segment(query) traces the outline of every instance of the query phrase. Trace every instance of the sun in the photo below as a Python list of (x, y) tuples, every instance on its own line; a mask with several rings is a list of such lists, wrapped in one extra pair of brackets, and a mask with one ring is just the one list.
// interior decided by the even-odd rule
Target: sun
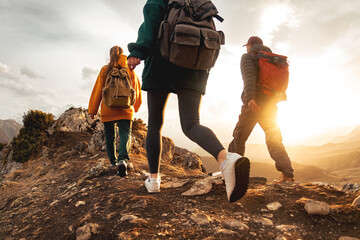
[[(326, 54), (313, 56), (301, 59), (291, 59), (289, 87), (287, 91), (288, 101), (279, 103), (278, 122), (281, 129), (284, 141), (294, 144), (303, 143), (307, 144), (305, 140), (321, 134), (327, 134), (342, 125), (351, 124), (356, 124), (359, 118), (349, 119), (343, 118), (353, 111), (353, 104), (341, 104), (353, 94), (349, 94), (348, 86), (340, 83), (343, 75), (342, 68), (335, 59), (341, 59), (341, 53), (336, 46), (327, 48)], [(352, 102), (350, 98), (348, 103)]]

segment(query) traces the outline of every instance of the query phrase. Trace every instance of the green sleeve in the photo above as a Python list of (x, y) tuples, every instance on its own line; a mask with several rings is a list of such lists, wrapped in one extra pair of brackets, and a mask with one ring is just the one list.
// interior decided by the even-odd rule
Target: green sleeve
[(148, 0), (143, 9), (144, 21), (140, 27), (138, 31), (138, 37), (136, 43), (128, 43), (128, 49), (130, 53), (129, 57), (136, 57), (142, 60), (148, 58), (154, 48), (157, 40), (157, 36), (160, 24), (164, 17), (166, 8), (167, 1), (161, 0)]

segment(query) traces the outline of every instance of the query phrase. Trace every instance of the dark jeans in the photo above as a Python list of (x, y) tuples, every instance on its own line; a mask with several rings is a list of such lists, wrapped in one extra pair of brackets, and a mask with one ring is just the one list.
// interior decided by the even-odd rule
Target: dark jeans
[[(217, 159), (218, 155), (224, 148), (212, 130), (204, 126), (200, 125), (200, 120), (199, 113), (202, 94), (200, 92), (189, 90), (179, 90), (177, 91), (180, 119), (182, 130), (187, 137), (198, 144), (201, 147)], [(164, 120), (164, 113), (167, 101), (169, 96), (169, 92), (158, 90), (150, 90), (147, 92), (149, 117), (148, 122), (148, 130), (146, 142), (146, 147), (150, 173), (158, 173), (160, 168), (160, 161), (162, 145), (162, 141), (161, 132)]]
[(244, 105), (239, 116), (239, 120), (233, 132), (233, 139), (229, 146), (229, 152), (235, 152), (243, 156), (245, 152), (245, 144), (254, 127), (258, 123), (264, 131), (266, 136), (266, 141), (267, 147), (271, 157), (275, 162), (276, 170), (283, 172), (286, 177), (294, 177), (293, 170), (290, 159), (288, 155), (282, 142), (282, 138), (280, 130), (277, 123), (277, 108), (276, 104), (267, 104), (269, 105), (262, 106), (262, 110), (258, 113), (252, 112), (248, 106)]
[[(131, 138), (132, 120), (116, 120), (118, 121), (104, 122), (104, 126), (106, 142), (107, 153), (111, 164), (117, 164), (115, 163), (121, 160), (129, 161), (129, 155), (131, 144)], [(119, 133), (120, 141), (119, 139), (118, 153), (118, 157), (116, 151), (116, 125), (117, 125)]]

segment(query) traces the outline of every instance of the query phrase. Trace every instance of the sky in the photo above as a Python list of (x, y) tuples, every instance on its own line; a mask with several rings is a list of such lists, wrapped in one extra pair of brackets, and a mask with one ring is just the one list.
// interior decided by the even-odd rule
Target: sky
[[(335, 136), (345, 135), (353, 129), (360, 126), (360, 112), (357, 106), (360, 101), (360, 67), (360, 1), (356, 0), (222, 0), (213, 0), (225, 22), (216, 22), (217, 28), (225, 33), (226, 43), (222, 48), (215, 67), (211, 70), (206, 93), (202, 99), (201, 112), (201, 123), (211, 128), (226, 147), (232, 139), (232, 132), (238, 118), (242, 103), (240, 98), (243, 84), (240, 72), (240, 59), (246, 50), (243, 45), (250, 36), (257, 35), (276, 53), (288, 56), (290, 67), (290, 78), (287, 101), (279, 103), (278, 122), (282, 131), (285, 145), (319, 145), (327, 143)], [(0, 119), (15, 119), (21, 122), (21, 117), (30, 109), (38, 109), (58, 115), (71, 106), (87, 108), (88, 101), (97, 76), (102, 66), (108, 63), (109, 49), (115, 45), (121, 46), (128, 55), (127, 44), (136, 40), (138, 29), (143, 20), (142, 9), (146, 1), (140, 0), (129, 1), (123, 0), (51, 0), (0, 0)], [(176, 95), (171, 95), (167, 106), (163, 134), (173, 139), (178, 146), (194, 149), (198, 146), (189, 140), (182, 134), (179, 120)], [(249, 139), (248, 143), (264, 143), (264, 135), (258, 125)], [(147, 122), (146, 92), (144, 92), (144, 102), (136, 116)], [(135, 70), (140, 79), (143, 67), (142, 63)]]

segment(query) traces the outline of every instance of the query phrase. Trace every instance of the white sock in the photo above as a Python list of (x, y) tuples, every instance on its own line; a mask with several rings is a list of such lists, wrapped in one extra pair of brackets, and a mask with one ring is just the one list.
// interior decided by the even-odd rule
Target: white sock
[(224, 168), (225, 164), (227, 160), (226, 158), (221, 164), (220, 167), (220, 169)]
[(157, 177), (154, 178), (154, 177), (149, 176), (150, 182), (156, 182), (160, 180), (160, 176), (158, 174)]

